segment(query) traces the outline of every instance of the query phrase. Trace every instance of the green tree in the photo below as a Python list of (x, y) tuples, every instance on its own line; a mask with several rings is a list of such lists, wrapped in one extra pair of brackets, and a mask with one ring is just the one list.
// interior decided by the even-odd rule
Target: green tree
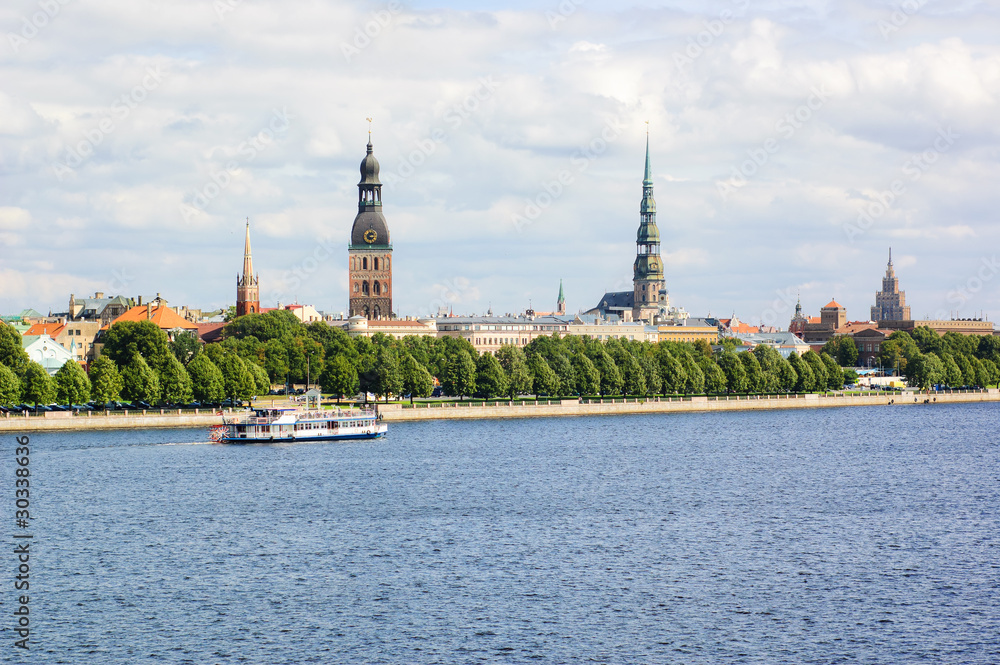
[(81, 404), (90, 400), (91, 385), (87, 374), (77, 362), (69, 360), (59, 369), (53, 377), (56, 385), (58, 402), (66, 405)]
[(410, 403), (413, 403), (414, 396), (425, 397), (430, 396), (433, 390), (433, 379), (427, 370), (412, 356), (407, 352), (403, 358), (400, 369), (402, 374), (402, 392), (410, 394)]
[(915, 328), (910, 335), (912, 339), (916, 344), (921, 353), (941, 353), (944, 349), (944, 342), (940, 336), (932, 329), (926, 326), (920, 326)]
[(186, 403), (191, 401), (193, 392), (192, 387), (192, 381), (187, 370), (179, 359), (172, 355), (168, 359), (159, 373), (160, 394), (159, 399), (164, 403)]
[(945, 369), (944, 365), (938, 356), (929, 352), (918, 356), (912, 364), (914, 381), (919, 388), (926, 390), (932, 386), (941, 382), (945, 376)]
[(528, 367), (526, 358), (522, 349), (516, 346), (507, 344), (500, 347), (495, 355), (505, 374), (507, 389), (506, 393), (512, 401), (517, 395), (528, 394), (532, 389), (532, 375)]
[(986, 388), (994, 382), (993, 375), (993, 368), (995, 367), (990, 360), (981, 360), (978, 358), (972, 358), (970, 362), (974, 365), (976, 379), (974, 384), (982, 388)]
[(950, 387), (957, 387), (962, 385), (962, 373), (953, 356), (949, 354), (943, 361), (944, 365), (944, 373), (943, 382)]
[(663, 383), (661, 377), (658, 363), (654, 360), (653, 356), (647, 353), (639, 357), (639, 362), (643, 372), (647, 395), (657, 395), (661, 393), (663, 389)]
[(289, 375), (288, 355), (288, 351), (284, 343), (276, 338), (268, 341), (264, 344), (264, 368), (273, 383), (285, 383)]
[(992, 360), (987, 358), (980, 361), (983, 368), (983, 377), (984, 383), (981, 384), (983, 388), (987, 388), (993, 384), (997, 384), (997, 387), (1000, 388), (1000, 367)]
[(750, 352), (758, 362), (758, 366), (760, 369), (760, 392), (773, 393), (780, 391), (782, 388), (779, 371), (779, 366), (784, 360), (778, 352), (772, 347), (760, 344)]
[(174, 356), (185, 366), (201, 352), (201, 343), (196, 332), (189, 331), (183, 331), (175, 334), (173, 341), (169, 342), (169, 347)]
[(225, 394), (235, 401), (243, 402), (253, 399), (256, 389), (256, 383), (253, 375), (247, 366), (246, 361), (234, 352), (230, 352), (223, 355), (216, 364), (222, 375)]
[[(692, 344), (695, 352), (695, 356), (701, 355), (703, 357), (711, 359), (713, 355), (712, 345), (707, 341), (703, 339), (698, 339)], [(701, 365), (699, 358), (698, 360), (699, 366)]]
[(792, 391), (799, 382), (799, 376), (789, 359), (781, 357), (776, 369), (776, 372), (780, 389), (788, 392)]
[(802, 360), (807, 363), (812, 371), (813, 377), (813, 386), (810, 390), (821, 391), (827, 390), (828, 376), (826, 367), (818, 354), (811, 350), (802, 355)]
[(476, 379), (476, 387), (477, 393), (483, 395), (488, 399), (507, 393), (507, 379), (499, 362), (496, 357), (489, 353), (483, 353), (476, 361), (477, 374)]
[(263, 342), (274, 339), (293, 339), (306, 333), (305, 328), (293, 312), (283, 309), (276, 309), (263, 314), (255, 313), (248, 314), (238, 318), (234, 317), (224, 329), (223, 334), (225, 338), (237, 338), (254, 337)]
[(609, 395), (621, 395), (624, 382), (620, 371), (611, 357), (597, 342), (591, 349), (588, 354), (600, 376), (600, 393), (602, 396)]
[(970, 386), (975, 385), (976, 378), (975, 369), (971, 362), (970, 357), (960, 353), (955, 353), (953, 357), (961, 372), (961, 380), (956, 387), (963, 386)]
[(386, 346), (378, 346), (375, 353), (374, 379), (369, 386), (369, 390), (376, 395), (376, 398), (384, 396), (387, 403), (389, 395), (400, 395), (403, 388), (403, 378), (398, 357), (394, 348)]
[(715, 362), (725, 375), (725, 380), (727, 392), (734, 393), (746, 393), (748, 390), (748, 383), (746, 371), (743, 364), (734, 352), (724, 347), (720, 353), (716, 354), (716, 358)]
[(337, 396), (338, 402), (342, 396), (355, 396), (359, 390), (359, 380), (357, 370), (353, 363), (344, 356), (336, 356), (326, 363), (319, 379), (323, 392)]
[(254, 391), (255, 396), (262, 395), (266, 395), (270, 392), (271, 384), (270, 379), (266, 371), (259, 365), (255, 362), (247, 361), (246, 365), (253, 377), (255, 390)]
[(89, 376), (91, 384), (91, 396), (96, 402), (105, 403), (119, 399), (124, 384), (122, 377), (116, 365), (109, 357), (102, 355), (91, 364), (89, 371)]
[(222, 373), (207, 354), (200, 354), (188, 364), (186, 369), (190, 377), (193, 397), (201, 402), (213, 403), (223, 400), (226, 395), (224, 379)]
[(443, 391), (450, 396), (458, 396), (462, 399), (467, 395), (473, 394), (476, 389), (476, 366), (468, 352), (461, 350), (449, 361), (443, 384)]
[(788, 361), (796, 377), (796, 381), (792, 388), (796, 392), (812, 392), (815, 388), (815, 377), (812, 371), (810, 364), (803, 360), (794, 350), (788, 357)]
[[(695, 395), (705, 392), (705, 374), (691, 353), (680, 352), (677, 359), (680, 364), (684, 379), (683, 389), (677, 392)], [(664, 381), (664, 392), (667, 391), (666, 379)]]
[(704, 389), (706, 393), (712, 393), (716, 394), (724, 392), (727, 387), (725, 374), (716, 362), (709, 357), (701, 356), (698, 361), (698, 365), (704, 376)]
[(172, 355), (169, 348), (167, 334), (151, 321), (125, 321), (112, 324), (105, 334), (105, 345), (101, 354), (109, 356), (121, 369), (132, 363), (133, 355), (139, 353), (151, 368), (158, 370), (165, 366), (168, 357)]
[(7, 366), (17, 377), (23, 377), (31, 361), (23, 348), (21, 335), (12, 327), (0, 321), (0, 365)]
[(582, 396), (598, 394), (601, 388), (601, 376), (594, 364), (583, 352), (574, 354), (572, 361), (573, 369), (576, 380), (576, 393)]
[(831, 390), (840, 390), (844, 387), (845, 379), (844, 371), (836, 360), (828, 354), (822, 353), (820, 358), (824, 364), (827, 375), (827, 383), (826, 387)]
[(142, 401), (150, 403), (156, 400), (160, 393), (159, 379), (156, 372), (149, 365), (139, 352), (134, 352), (130, 362), (120, 369), (123, 381), (122, 396), (131, 402)]
[(559, 394), (559, 379), (555, 372), (550, 366), (544, 357), (536, 353), (528, 356), (527, 361), (528, 368), (532, 375), (532, 383), (535, 394), (551, 396)]
[[(995, 363), (1000, 363), (1000, 337), (993, 335), (987, 335), (979, 336), (978, 341), (973, 344), (975, 339), (974, 336), (956, 335), (959, 339), (975, 348), (970, 348), (967, 354), (972, 355), (984, 360), (988, 359)], [(949, 333), (944, 336), (947, 337), (953, 333)]]
[(754, 354), (749, 351), (743, 351), (737, 354), (737, 356), (743, 365), (746, 374), (747, 384), (747, 391), (753, 393), (759, 393), (764, 391), (766, 387), (766, 383), (764, 375), (759, 362)]
[(853, 338), (848, 335), (839, 335), (832, 338), (822, 347), (821, 352), (829, 355), (842, 367), (852, 367), (856, 365), (859, 355), (858, 347)]
[(845, 385), (856, 385), (858, 378), (858, 374), (854, 369), (850, 368), (843, 368), (844, 381)]
[(9, 406), (18, 404), (21, 397), (21, 381), (13, 371), (4, 365), (0, 365), (0, 406)]
[(57, 395), (55, 383), (44, 368), (36, 362), (29, 360), (22, 381), (22, 398), (36, 407), (40, 404), (48, 404), (53, 403)]
[(576, 394), (577, 384), (577, 379), (576, 372), (570, 359), (563, 353), (557, 353), (545, 360), (555, 373), (558, 379), (558, 390), (556, 394), (562, 396), (566, 396)]
[(621, 362), (617, 364), (623, 380), (623, 393), (627, 395), (645, 395), (647, 390), (644, 370), (634, 356), (627, 352), (621, 353)]
[(685, 392), (686, 372), (680, 360), (672, 353), (665, 343), (657, 345), (654, 355), (661, 379), (663, 393), (668, 394), (679, 394)]

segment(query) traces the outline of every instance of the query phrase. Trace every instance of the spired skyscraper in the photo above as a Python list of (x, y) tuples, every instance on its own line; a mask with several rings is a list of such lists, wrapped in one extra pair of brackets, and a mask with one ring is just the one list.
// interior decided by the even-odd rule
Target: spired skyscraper
[(259, 278), (253, 271), (249, 230), (249, 219), (247, 219), (246, 228), (244, 261), (242, 276), (237, 278), (236, 316), (243, 316), (252, 313), (259, 313), (260, 309), (259, 298)]
[(348, 254), (349, 262), (349, 316), (361, 316), (372, 320), (393, 318), (392, 303), (392, 249), (387, 224), (382, 212), (381, 185), (379, 178), (379, 164), (374, 155), (369, 131), (367, 153), (360, 166), (359, 198), (358, 211), (353, 224)]
[(598, 305), (584, 314), (597, 314), (604, 318), (615, 316), (628, 320), (653, 322), (655, 318), (667, 315), (669, 308), (669, 297), (665, 287), (664, 268), (660, 252), (660, 236), (656, 222), (656, 211), (651, 174), (649, 136), (647, 131), (646, 150), (642, 200), (640, 206), (640, 223), (636, 237), (636, 258), (633, 265), (633, 291), (611, 292), (605, 293)]
[(887, 269), (882, 281), (882, 290), (876, 293), (876, 304), (871, 307), (871, 320), (876, 322), (883, 321), (906, 321), (911, 320), (911, 314), (910, 307), (905, 304), (905, 292), (899, 290), (899, 281), (894, 272), (890, 247)]

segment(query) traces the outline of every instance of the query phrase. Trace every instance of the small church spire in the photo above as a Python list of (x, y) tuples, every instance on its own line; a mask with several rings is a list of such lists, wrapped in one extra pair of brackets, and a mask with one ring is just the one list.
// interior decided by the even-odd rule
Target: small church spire
[(647, 133), (646, 147), (645, 166), (643, 185), (646, 186), (652, 186), (650, 157), (649, 138), (649, 120), (645, 121)]
[(245, 250), (243, 269), (243, 280), (246, 281), (252, 278), (253, 274), (252, 257), (249, 227), (249, 219), (247, 216), (246, 221)]
[(236, 311), (238, 317), (253, 313), (259, 313), (260, 309), (259, 300), (259, 278), (254, 274), (253, 269), (249, 225), (249, 219), (247, 216), (246, 223), (245, 248), (244, 252), (243, 273), (237, 280), (237, 294)]

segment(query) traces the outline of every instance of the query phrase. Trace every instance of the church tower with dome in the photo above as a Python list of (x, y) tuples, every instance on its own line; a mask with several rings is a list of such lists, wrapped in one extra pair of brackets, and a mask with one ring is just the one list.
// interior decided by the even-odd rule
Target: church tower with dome
[(359, 198), (358, 211), (353, 224), (348, 252), (349, 266), (349, 316), (361, 316), (370, 320), (389, 319), (394, 317), (392, 306), (392, 249), (387, 224), (382, 212), (381, 185), (379, 178), (379, 163), (374, 156), (370, 132), (367, 153), (360, 166)]
[(643, 320), (650, 321), (670, 305), (665, 287), (663, 265), (660, 253), (660, 236), (656, 222), (656, 211), (651, 174), (649, 146), (649, 138), (647, 132), (646, 158), (643, 185), (643, 195), (640, 207), (640, 222), (636, 239), (637, 253), (634, 266), (632, 318), (636, 321)]

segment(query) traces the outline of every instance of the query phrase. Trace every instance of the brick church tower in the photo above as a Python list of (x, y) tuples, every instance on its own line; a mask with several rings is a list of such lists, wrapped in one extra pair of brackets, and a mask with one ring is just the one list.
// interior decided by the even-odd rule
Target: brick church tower
[(260, 312), (259, 295), (259, 277), (253, 273), (249, 227), (249, 220), (247, 220), (246, 231), (244, 260), (242, 277), (238, 277), (237, 282), (236, 315), (243, 316), (247, 314)]
[(361, 179), (358, 184), (359, 192), (358, 212), (353, 224), (348, 252), (349, 266), (349, 316), (359, 315), (372, 320), (393, 318), (392, 301), (392, 249), (387, 224), (382, 212), (381, 185), (379, 178), (379, 164), (374, 155), (369, 130), (369, 139), (366, 156), (360, 164)]

